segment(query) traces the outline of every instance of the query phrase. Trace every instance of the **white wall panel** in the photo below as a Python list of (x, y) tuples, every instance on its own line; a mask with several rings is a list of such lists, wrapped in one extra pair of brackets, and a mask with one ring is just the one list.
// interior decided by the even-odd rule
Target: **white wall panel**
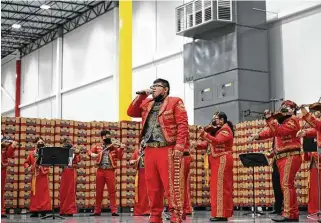
[(179, 0), (175, 1), (157, 1), (156, 6), (157, 23), (155, 28), (156, 28), (157, 53), (165, 56), (169, 54), (177, 53), (183, 49), (184, 38), (180, 36), (176, 35), (175, 8), (183, 4), (184, 4), (183, 0)]
[(40, 118), (54, 119), (55, 117), (54, 108), (55, 110), (55, 99), (50, 99), (43, 101), (37, 104), (37, 117)]
[[(308, 8), (318, 5), (320, 5), (321, 3), (320, 1), (310, 0), (267, 0), (266, 2), (267, 18), (268, 20), (277, 18), (281, 18)], [(273, 13), (268, 13), (270, 12), (275, 12)]]
[(39, 84), (38, 75), (38, 64), (39, 66), (38, 59), (38, 50), (33, 52), (22, 58), (21, 63), (21, 104), (28, 103), (31, 101), (37, 100), (36, 99), (38, 95), (38, 82)]
[(154, 54), (156, 46), (156, 40), (155, 36), (156, 32), (156, 15), (155, 13), (156, 1), (133, 1), (133, 41), (132, 39), (133, 45), (133, 67), (152, 61)]
[(56, 46), (57, 41), (53, 41), (55, 42), (48, 44), (43, 47), (39, 49), (39, 70), (38, 74), (39, 80), (39, 97), (43, 97), (51, 95), (54, 91), (53, 85), (54, 81), (53, 69), (55, 65), (55, 58), (53, 52), (55, 44)]
[(153, 82), (156, 78), (156, 67), (153, 65), (145, 67), (144, 68), (133, 71), (133, 84), (132, 88), (133, 92), (133, 100), (136, 96), (136, 94), (135, 92), (149, 88), (153, 83)]
[(185, 106), (188, 116), (188, 121), (190, 125), (193, 125), (194, 123), (194, 84), (192, 83), (185, 83), (184, 96), (184, 102)]
[(15, 96), (16, 68), (16, 62), (15, 60), (11, 60), (11, 61), (1, 65), (1, 86), (4, 90), (5, 91), (1, 90), (1, 112), (7, 111), (11, 109), (14, 109), (15, 104), (14, 99), (15, 101)]
[(171, 89), (170, 91), (170, 95), (178, 97), (184, 99), (184, 92), (183, 71), (183, 59), (181, 55), (180, 55), (173, 58), (163, 61), (159, 64), (157, 64), (157, 78), (162, 78), (168, 80), (170, 84)]
[(63, 70), (62, 85), (63, 89), (68, 89), (88, 82), (94, 80), (111, 75), (115, 74), (115, 49), (117, 45), (114, 40), (115, 31), (113, 21), (113, 15), (114, 11), (111, 11), (98, 18), (80, 27), (64, 36), (63, 49)]
[(62, 119), (67, 119), (87, 121), (118, 121), (118, 107), (115, 106), (115, 102), (118, 98), (118, 95), (115, 95), (115, 86), (112, 78), (106, 80), (69, 92), (62, 94)]
[(33, 104), (33, 105), (25, 107), (20, 110), (20, 113), (21, 117), (36, 118), (38, 118), (38, 108), (37, 104)]
[[(270, 58), (280, 58), (277, 60), (271, 60), (271, 69), (272, 75), (278, 79), (278, 74), (283, 73), (284, 93), (284, 99), (289, 99), (294, 101), (298, 104), (316, 102), (321, 95), (321, 62), (321, 46), (320, 42), (321, 36), (321, 29), (316, 29), (316, 24), (321, 24), (321, 7), (318, 9), (291, 19), (274, 24), (270, 37), (275, 41), (270, 41), (270, 48), (274, 49), (271, 53)], [(300, 35), (295, 35), (295, 33), (300, 33)]]

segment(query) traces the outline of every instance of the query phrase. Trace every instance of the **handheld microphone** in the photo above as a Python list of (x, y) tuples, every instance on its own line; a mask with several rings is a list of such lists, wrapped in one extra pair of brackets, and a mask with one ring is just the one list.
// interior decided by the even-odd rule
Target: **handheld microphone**
[(146, 92), (144, 91), (137, 91), (136, 94), (141, 95), (146, 95)]

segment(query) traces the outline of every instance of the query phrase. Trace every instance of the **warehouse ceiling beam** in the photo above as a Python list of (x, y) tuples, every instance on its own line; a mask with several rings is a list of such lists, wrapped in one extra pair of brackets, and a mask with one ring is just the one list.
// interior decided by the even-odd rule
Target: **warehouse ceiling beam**
[[(112, 9), (114, 5), (112, 1), (48, 1), (11, 1), (5, 0), (1, 2), (1, 37), (8, 37), (2, 40), (2, 42), (5, 46), (5, 42), (11, 45), (10, 38), (13, 38), (30, 43), (30, 46), (24, 46), (20, 48), (23, 56), (52, 41), (57, 38), (57, 29), (62, 28), (64, 34), (69, 32), (82, 25), (103, 14)], [(49, 5), (51, 9), (45, 10), (39, 7), (44, 4)], [(15, 24), (19, 24), (22, 27), (18, 29), (11, 27)], [(8, 49), (2, 53), (2, 58), (8, 55)]]
[[(105, 13), (115, 7), (115, 3), (111, 1), (99, 1), (101, 2), (97, 3), (94, 7), (87, 10), (79, 16), (77, 16), (69, 21), (62, 25), (63, 30), (63, 34), (65, 34), (88, 22)], [(49, 32), (39, 39), (25, 47), (21, 49), (22, 56), (26, 55), (52, 41), (56, 39), (57, 37), (57, 29), (54, 30)]]

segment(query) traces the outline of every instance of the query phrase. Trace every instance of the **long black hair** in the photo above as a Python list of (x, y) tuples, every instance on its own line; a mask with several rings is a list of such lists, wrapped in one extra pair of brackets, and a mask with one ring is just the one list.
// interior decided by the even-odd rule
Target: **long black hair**
[(227, 121), (227, 116), (224, 112), (220, 111), (218, 113), (217, 111), (214, 115), (219, 117), (219, 118), (224, 120), (224, 124), (227, 123), (231, 130), (233, 134), (234, 137), (234, 127), (232, 122), (228, 120)]

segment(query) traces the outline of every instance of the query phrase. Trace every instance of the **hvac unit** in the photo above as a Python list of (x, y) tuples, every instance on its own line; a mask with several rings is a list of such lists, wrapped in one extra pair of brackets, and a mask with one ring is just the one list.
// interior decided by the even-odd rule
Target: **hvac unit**
[(189, 2), (183, 5), (176, 8), (176, 34), (188, 37), (193, 37), (201, 33), (231, 24), (235, 23), (234, 15), (233, 14), (235, 10), (233, 10), (235, 2), (230, 0), (194, 0), (196, 1)]

